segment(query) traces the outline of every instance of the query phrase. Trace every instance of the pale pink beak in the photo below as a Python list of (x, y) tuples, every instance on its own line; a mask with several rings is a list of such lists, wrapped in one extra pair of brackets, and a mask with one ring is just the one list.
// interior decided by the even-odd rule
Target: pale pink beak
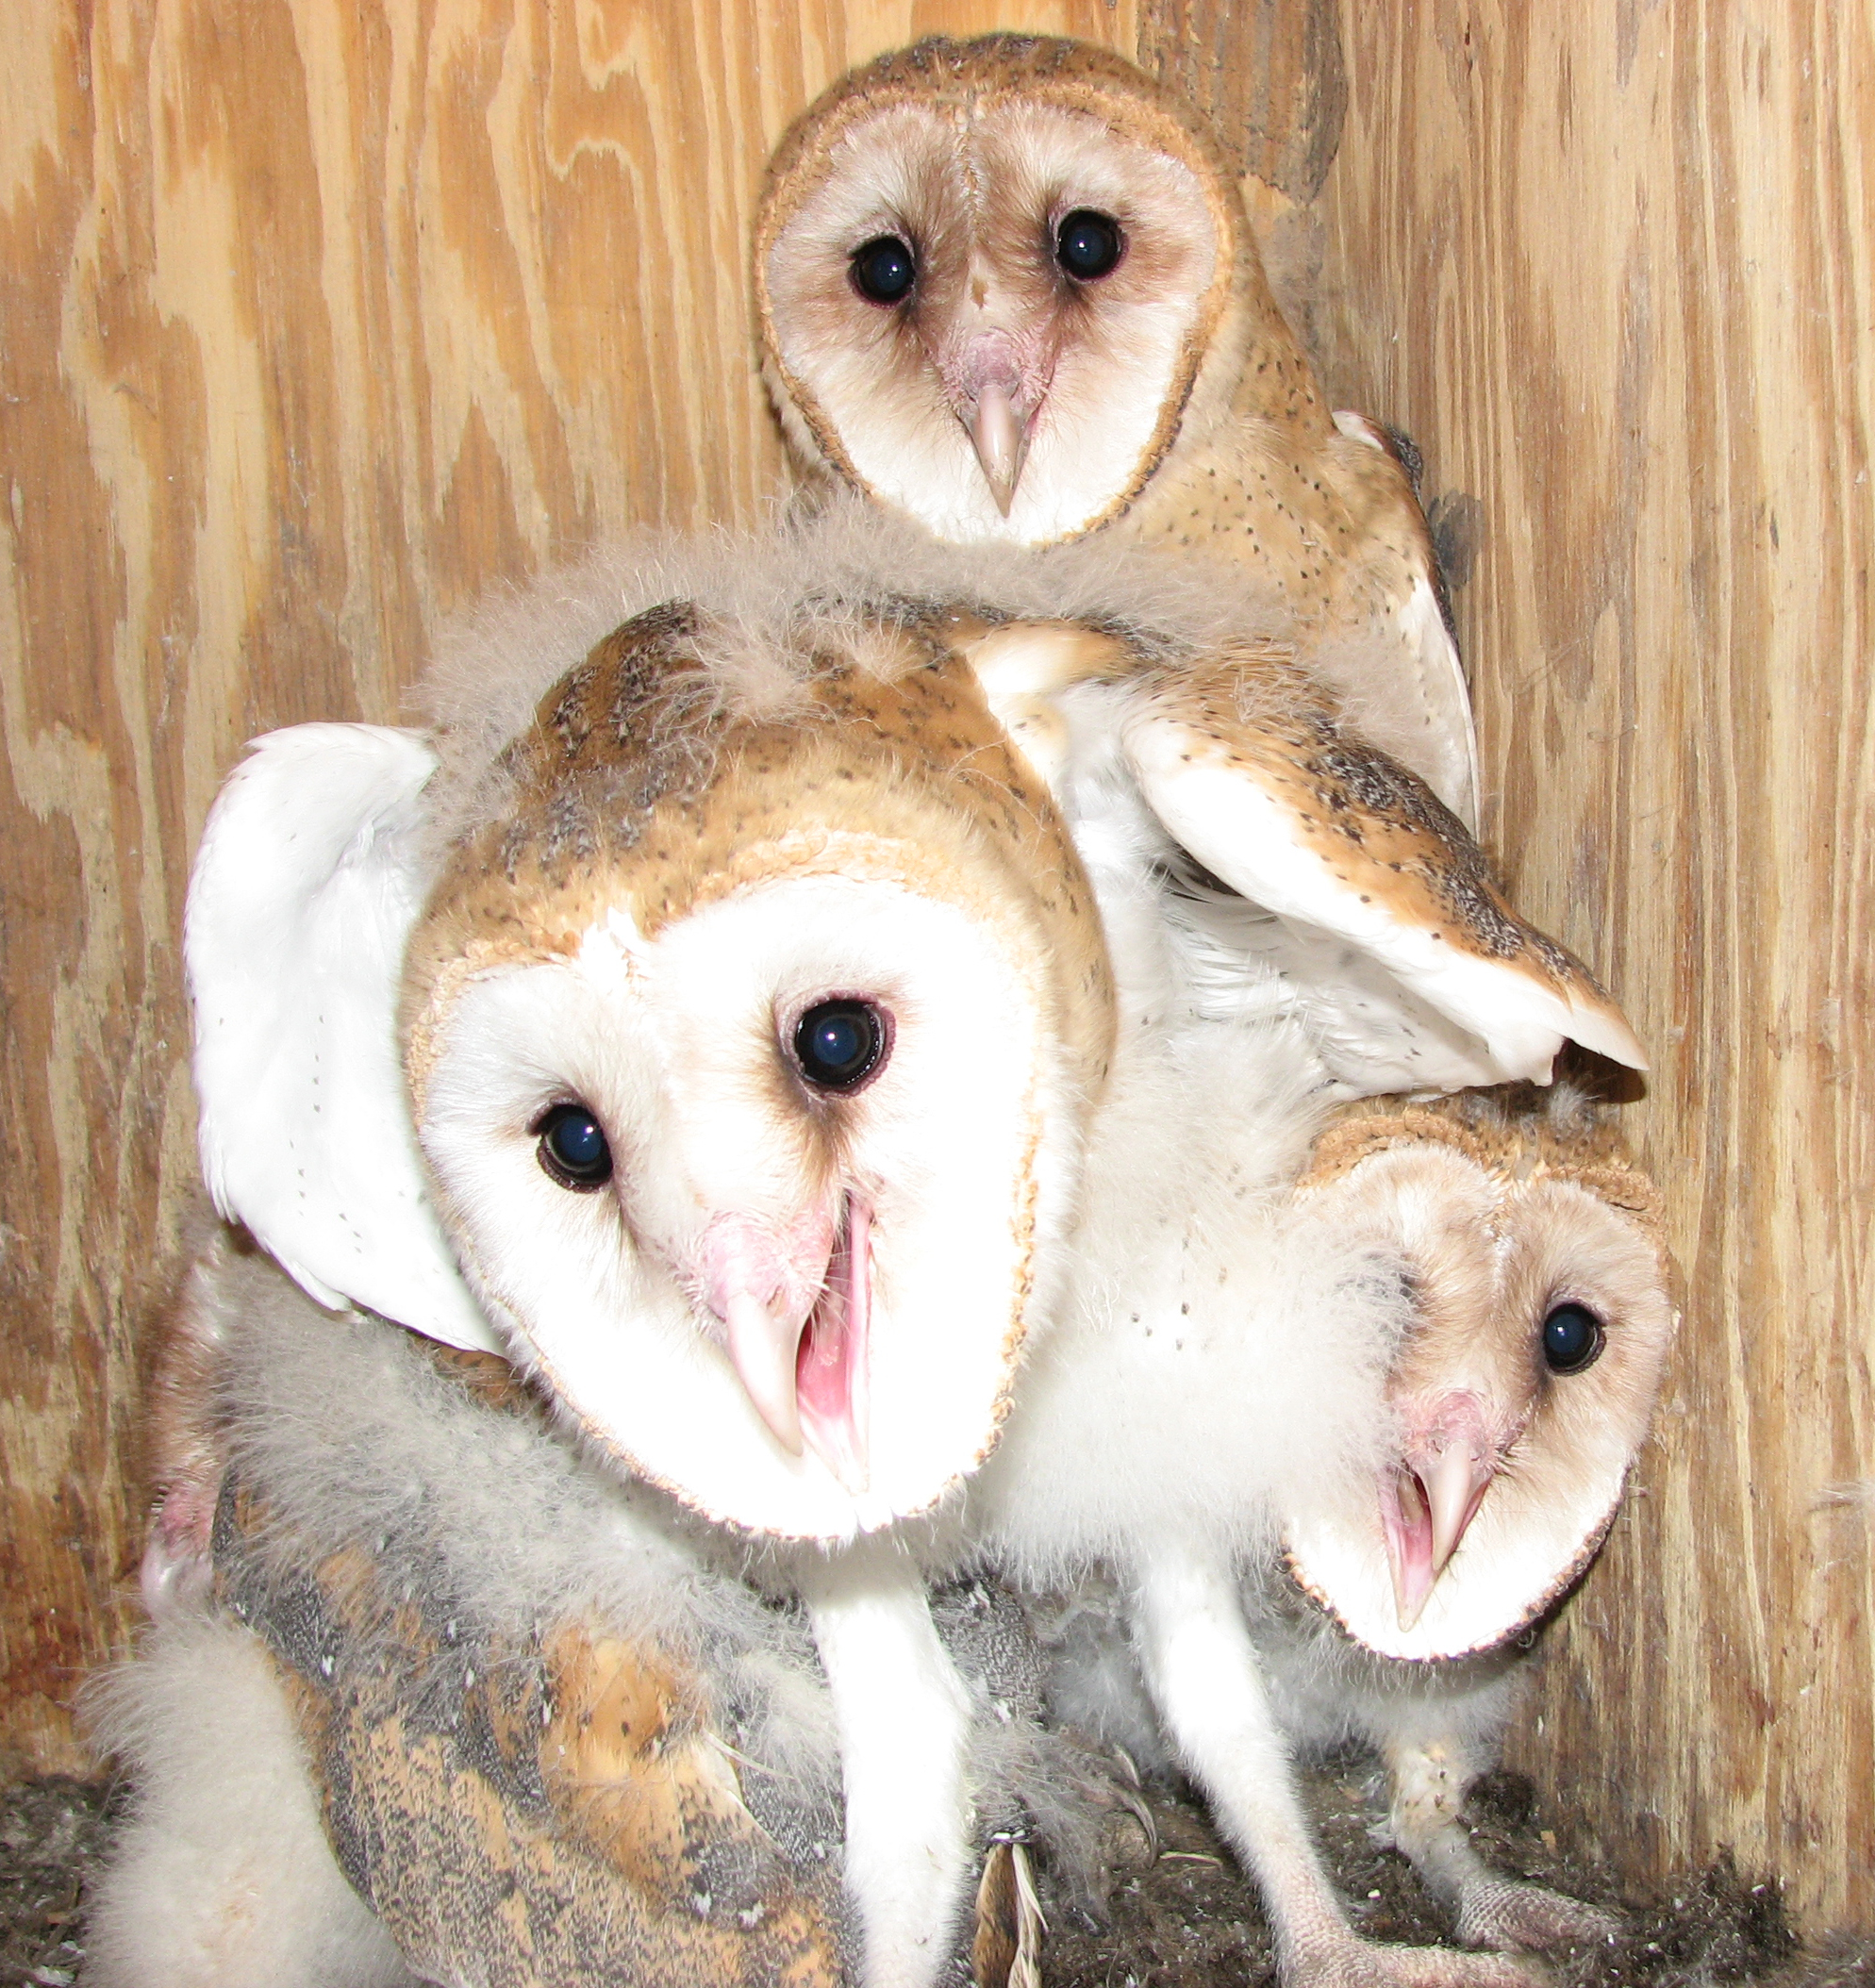
[(1487, 1426), (1483, 1403), (1470, 1393), (1455, 1393), (1438, 1403), (1427, 1421), (1429, 1433), (1412, 1443), (1399, 1464), (1383, 1473), (1380, 1490), (1381, 1514), (1401, 1631), (1410, 1631), (1419, 1620), (1434, 1588), (1475, 1516), (1499, 1466), (1502, 1449)]
[(809, 1445), (849, 1492), (857, 1494), (867, 1487), (866, 1387), (870, 1327), (870, 1207), (848, 1194), (838, 1223), (825, 1210), (805, 1213), (786, 1233), (739, 1215), (719, 1215), (709, 1223), (702, 1242), (702, 1296), (723, 1328), (724, 1346), (738, 1378), (766, 1427), (788, 1454), (799, 1457)]
[(991, 330), (973, 333), (950, 361), (939, 368), (951, 403), (967, 430), (1000, 512), (1007, 517), (1026, 456), (1033, 411), (1015, 341), (1006, 331)]
[(1011, 396), (1000, 386), (988, 386), (978, 394), (967, 429), (1001, 515), (1008, 516), (1026, 453), (1027, 430)]

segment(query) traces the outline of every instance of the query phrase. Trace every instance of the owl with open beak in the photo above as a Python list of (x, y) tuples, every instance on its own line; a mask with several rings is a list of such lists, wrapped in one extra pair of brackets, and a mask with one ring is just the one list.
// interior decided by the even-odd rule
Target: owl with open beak
[(529, 1373), (589, 1456), (673, 1499), (806, 1601), (839, 1730), (845, 1793), (844, 1870), (870, 1988), (921, 1988), (946, 1961), (971, 1860), (968, 1694), (936, 1632), (902, 1527), (949, 1496), (994, 1445), (1025, 1341), (1055, 1301), (1076, 1196), (1082, 1131), (1110, 1052), (1111, 999), (1100, 928), (1083, 870), (1045, 789), (1006, 740), (963, 659), (912, 627), (799, 603), (782, 553), (762, 609), (744, 614), (675, 600), (637, 614), (581, 654), (534, 628), (521, 667), (497, 654), (468, 699), (479, 714), (441, 741), (372, 726), (305, 725), (260, 739), (215, 804), (195, 867), (186, 926), (205, 1173), (217, 1201), (322, 1303), (364, 1307), (448, 1343), (499, 1351)]
[(1231, 567), (1280, 598), (1317, 658), (1364, 651), (1399, 694), (1402, 720), (1387, 742), (1470, 827), (1477, 826), (1478, 772), (1468, 698), (1409, 450), (1365, 416), (1332, 411), (1311, 363), (1273, 301), (1237, 184), (1202, 123), (1168, 92), (1113, 53), (1073, 41), (998, 34), (962, 42), (932, 38), (856, 70), (802, 114), (772, 159), (755, 236), (754, 276), (766, 374), (790, 449), (810, 478), (851, 486), (950, 540), (1042, 546), (1094, 531)]
[[(1062, 1682), (1065, 1709), (1137, 1748), (1141, 1705), (1165, 1740), (1147, 1742), (1196, 1780), (1262, 1890), (1288, 1980), (1491, 1984), (1522, 1978), (1509, 1960), (1371, 1945), (1355, 1935), (1312, 1841), (1289, 1762), (1295, 1742), (1359, 1737), (1381, 1748), (1392, 1777), (1394, 1834), (1474, 1945), (1539, 1948), (1601, 1929), (1592, 1910), (1484, 1866), (1457, 1820), (1465, 1785), (1491, 1762), (1515, 1677), (1508, 1646), (1563, 1597), (1596, 1550), (1645, 1434), (1672, 1329), (1657, 1196), (1574, 1091), (1547, 1089), (1565, 1040), (1645, 1067), (1621, 1012), (1575, 960), (1516, 916), (1460, 824), (1410, 775), (1338, 725), (1325, 697), (1251, 647), (1164, 672), (1112, 630), (1007, 621), (966, 634), (962, 646), (1071, 822), (1122, 968), (1116, 1075), (1093, 1128), (1069, 1318), (1036, 1350), (1002, 1448), (971, 1492), (971, 1522), (990, 1556), (1031, 1590), (1075, 1589), (1104, 1566), (1122, 1597), (1105, 1635)], [(1404, 1078), (1415, 1095), (1365, 1098)]]

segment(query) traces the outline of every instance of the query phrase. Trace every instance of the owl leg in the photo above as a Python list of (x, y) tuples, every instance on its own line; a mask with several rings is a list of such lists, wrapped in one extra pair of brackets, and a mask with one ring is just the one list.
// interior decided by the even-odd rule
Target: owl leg
[(1211, 1556), (1166, 1553), (1144, 1574), (1136, 1604), (1135, 1636), (1151, 1689), (1185, 1764), (1205, 1792), (1220, 1827), (1259, 1886), (1276, 1943), (1279, 1971), (1288, 1988), (1527, 1988), (1531, 1977), (1508, 1960), (1440, 1948), (1388, 1946), (1364, 1940), (1352, 1928), (1315, 1847), (1297, 1790), (1288, 1751), (1269, 1705), (1260, 1660), (1249, 1635), (1230, 1566)]
[(1435, 1731), (1392, 1732), (1380, 1737), (1391, 1787), (1390, 1825), (1394, 1843), (1452, 1915), (1457, 1936), (1467, 1945), (1500, 1949), (1540, 1949), (1576, 1942), (1604, 1939), (1619, 1930), (1618, 1921), (1601, 1910), (1532, 1881), (1508, 1877), (1488, 1865), (1474, 1847), (1460, 1813), (1468, 1784), (1492, 1764), (1496, 1748), (1481, 1746), (1465, 1730), (1462, 1707), (1452, 1707), (1460, 1716), (1441, 1721)]
[(227, 1445), (216, 1422), (216, 1387), (228, 1322), (222, 1292), (230, 1250), (224, 1234), (216, 1235), (194, 1262), (176, 1305), (163, 1327), (163, 1343), (152, 1382), (148, 1456), (159, 1493), (141, 1566), (141, 1594), (148, 1614), (158, 1623), (200, 1609), (212, 1585), (211, 1532)]
[(418, 1988), (389, 1936), (343, 1878), (324, 1837), (312, 1785), (287, 1703), (263, 1647), (242, 1628), (174, 1610), (134, 1663), (114, 1673), (91, 1698), (98, 1737), (135, 1775), (136, 1807), (121, 1832), (90, 1912), (86, 1988)]
[(942, 1968), (958, 1935), (971, 1858), (971, 1809), (966, 1772), (971, 1710), (968, 1693), (932, 1622), (921, 1579), (910, 1563), (851, 1552), (827, 1566), (805, 1586), (816, 1642), (828, 1678), (840, 1739), (845, 1799), (845, 1886), (862, 1932), (864, 1988), (928, 1988)]

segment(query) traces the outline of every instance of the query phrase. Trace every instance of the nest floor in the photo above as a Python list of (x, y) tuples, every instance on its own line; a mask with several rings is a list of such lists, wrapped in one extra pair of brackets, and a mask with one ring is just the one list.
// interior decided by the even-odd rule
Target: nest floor
[[(1545, 1971), (1560, 1988), (1719, 1988), (1719, 1984), (1761, 1982), (1794, 1988), (1875, 1988), (1875, 1946), (1842, 1941), (1805, 1952), (1791, 1935), (1775, 1884), (1748, 1881), (1723, 1865), (1679, 1880), (1651, 1897), (1622, 1891), (1607, 1864), (1565, 1847), (1520, 1778), (1500, 1773), (1477, 1785), (1469, 1808), (1477, 1843), (1492, 1862), (1620, 1913), (1626, 1930), (1611, 1943), (1550, 1957)], [(1160, 1856), (1118, 1871), (1106, 1928), (1097, 1930), (1054, 1899), (1042, 1967), (1049, 1988), (1275, 1988), (1271, 1945), (1253, 1891), (1193, 1801), (1157, 1789), (1150, 1797), (1160, 1836)], [(85, 1897), (109, 1837), (112, 1797), (106, 1784), (47, 1779), (19, 1782), (0, 1793), (0, 1988), (73, 1988), (83, 1958)], [(1363, 1932), (1386, 1941), (1435, 1943), (1444, 1928), (1407, 1864), (1372, 1840), (1378, 1791), (1365, 1763), (1351, 1758), (1314, 1771), (1307, 1789), (1319, 1840)]]

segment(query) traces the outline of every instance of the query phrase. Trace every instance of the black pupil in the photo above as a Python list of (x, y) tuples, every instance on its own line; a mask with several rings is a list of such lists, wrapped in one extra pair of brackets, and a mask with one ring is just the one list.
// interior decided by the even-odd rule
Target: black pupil
[(1546, 1362), (1552, 1370), (1564, 1374), (1579, 1371), (1592, 1364), (1601, 1350), (1605, 1333), (1600, 1319), (1584, 1305), (1568, 1301), (1550, 1310), (1543, 1326), (1543, 1349)]
[(1117, 224), (1108, 217), (1092, 210), (1076, 210), (1062, 220), (1056, 236), (1056, 257), (1062, 268), (1071, 276), (1083, 280), (1094, 280), (1108, 274), (1120, 262), (1123, 250), (1123, 239)]
[(855, 252), (851, 259), (852, 278), (860, 294), (870, 301), (883, 305), (896, 304), (909, 293), (916, 279), (916, 262), (911, 247), (901, 239), (888, 236), (869, 241)]
[(600, 1185), (612, 1175), (612, 1160), (606, 1136), (593, 1114), (584, 1105), (567, 1104), (555, 1107), (539, 1125), (539, 1149), (546, 1170), (563, 1185), (582, 1187)]
[(804, 1076), (816, 1086), (826, 1089), (849, 1089), (872, 1071), (879, 1061), (884, 1043), (884, 1027), (878, 1012), (866, 1002), (849, 1000), (822, 1002), (805, 1011), (797, 1027), (793, 1038), (794, 1052)]

